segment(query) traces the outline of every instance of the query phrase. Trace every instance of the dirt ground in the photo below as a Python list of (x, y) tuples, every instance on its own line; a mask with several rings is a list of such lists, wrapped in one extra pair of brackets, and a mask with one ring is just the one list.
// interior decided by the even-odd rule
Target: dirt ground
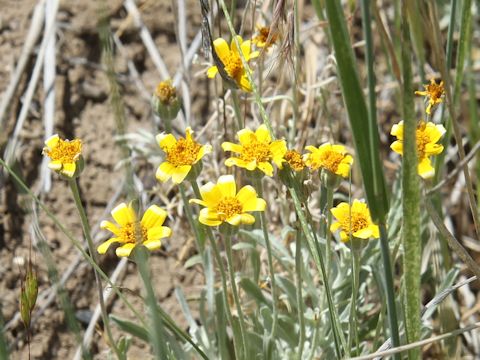
[[(80, 179), (80, 192), (93, 227), (110, 215), (105, 210), (118, 189), (124, 171), (114, 166), (120, 159), (120, 152), (114, 141), (116, 126), (108, 94), (109, 88), (108, 78), (102, 68), (101, 49), (97, 25), (101, 1), (60, 1), (57, 32), (55, 96), (55, 131), (67, 138), (80, 137), (84, 143), (84, 154), (87, 166)], [(28, 359), (28, 354), (23, 326), (18, 317), (20, 287), (32, 241), (32, 215), (25, 197), (17, 193), (14, 183), (8, 178), (0, 189), (0, 267), (1, 311), (8, 329), (7, 336), (10, 344), (12, 359)], [(115, 67), (120, 76), (121, 90), (129, 132), (142, 128), (153, 132), (153, 118), (148, 97), (142, 95), (129, 74), (126, 59), (133, 62), (147, 91), (151, 92), (161, 79), (121, 1), (103, 1), (108, 8), (113, 31), (119, 30), (118, 35), (126, 50), (126, 57), (116, 54)], [(195, 285), (204, 282), (195, 271), (185, 270), (179, 255), (184, 252), (191, 235), (182, 231), (181, 223), (170, 220), (168, 225), (174, 227), (175, 237), (167, 241), (163, 251), (157, 252), (151, 258), (157, 296), (163, 307), (182, 327), (186, 328), (186, 322), (174, 294), (174, 287), (183, 287), (187, 300), (199, 290)], [(39, 227), (52, 253), (61, 277), (69, 268), (72, 272), (65, 284), (77, 316), (85, 328), (97, 302), (92, 269), (80, 260), (79, 253), (44, 213), (39, 213)], [(36, 0), (0, 0), (0, 94), (5, 91), (21, 52), (31, 20)], [(38, 317), (35, 312), (31, 345), (32, 359), (49, 359), (72, 358), (76, 350), (76, 342), (66, 326), (63, 312), (55, 297)], [(20, 136), (22, 144), (17, 163), (23, 177), (31, 188), (38, 189), (44, 132), (41, 109), (44, 95), (41, 84), (35, 94), (30, 111)], [(171, 75), (177, 71), (180, 55), (175, 32), (175, 20), (169, 0), (138, 2), (144, 23), (148, 27)], [(54, 175), (51, 192), (39, 194), (49, 209), (80, 239), (81, 227), (71, 195), (65, 181)], [(2, 138), (12, 133), (22, 103), (20, 96), (25, 91), (36, 57), (31, 57), (11, 106), (9, 114), (0, 132)], [(127, 297), (141, 311), (139, 279), (133, 264), (128, 264), (118, 280)], [(39, 298), (36, 309), (41, 309), (46, 303), (46, 297), (53, 292), (44, 260), (40, 254), (33, 250), (33, 260), (39, 279)], [(187, 1), (187, 37), (190, 42), (199, 30), (200, 21), (197, 1)], [(105, 337), (100, 328), (95, 331), (92, 350), (100, 360), (107, 357)], [(100, 260), (103, 270), (111, 274), (120, 261), (111, 253)], [(116, 297), (109, 305), (112, 313), (128, 318), (132, 316)], [(132, 359), (145, 359), (142, 344), (134, 342), (129, 354)], [(152, 187), (156, 185), (153, 168), (145, 166), (143, 180)], [(196, 109), (207, 111), (207, 97), (193, 93)], [(205, 88), (206, 79), (192, 78), (198, 88)], [(107, 234), (100, 232), (97, 241), (104, 240)], [(120, 334), (114, 326), (116, 338)], [(175, 217), (175, 208), (169, 212)]]

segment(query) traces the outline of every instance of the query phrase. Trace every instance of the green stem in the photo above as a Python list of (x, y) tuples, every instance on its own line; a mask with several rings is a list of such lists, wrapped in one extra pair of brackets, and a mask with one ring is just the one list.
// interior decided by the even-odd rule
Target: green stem
[[(222, 259), (215, 239), (211, 229), (207, 228), (206, 230), (209, 241), (213, 250), (214, 256), (219, 268), (221, 277), (222, 286), (222, 290), (224, 305), (228, 320), (232, 329), (235, 354), (237, 359), (241, 359), (240, 347), (233, 320), (233, 317), (230, 308), (228, 298), (227, 278)], [(195, 192), (199, 199), (201, 199), (200, 192), (196, 183), (192, 182), (193, 187)], [(220, 332), (224, 329), (219, 329)]]
[[(391, 334), (392, 342), (392, 346), (396, 347), (400, 345), (400, 341), (398, 324), (396, 310), (394, 285), (391, 261), (390, 258), (390, 253), (388, 241), (388, 236), (385, 224), (379, 224), (381, 250), (384, 269), (385, 281), (387, 300), (387, 309), (389, 320), (389, 325)], [(395, 359), (399, 359), (399, 355), (396, 355)]]
[(230, 278), (230, 283), (235, 304), (238, 313), (241, 337), (243, 350), (243, 359), (249, 359), (246, 337), (246, 333), (244, 316), (240, 301), (236, 284), (235, 275), (233, 265), (232, 247), (232, 243), (231, 234), (224, 234), (226, 251), (227, 257), (227, 265), (228, 271)]
[(301, 231), (298, 229), (296, 232), (295, 265), (296, 283), (296, 290), (297, 308), (298, 314), (299, 332), (299, 336), (297, 354), (297, 360), (302, 360), (302, 357), (305, 340), (305, 324), (303, 304), (302, 287), (302, 254), (301, 245), (302, 241)]
[[(273, 319), (271, 331), (269, 338), (267, 351), (266, 352), (266, 359), (271, 359), (277, 331), (278, 323), (277, 289), (276, 288), (275, 273), (273, 265), (273, 260), (272, 249), (267, 227), (267, 222), (265, 212), (261, 212), (260, 215), (261, 225), (266, 246), (267, 254), (268, 265), (270, 274), (272, 295), (272, 301)], [(258, 175), (254, 177), (255, 179), (255, 186), (260, 197), (264, 198), (263, 197), (263, 188), (262, 179), (260, 175)]]
[(300, 221), (302, 230), (305, 236), (316, 265), (322, 277), (324, 285), (329, 309), (328, 313), (330, 318), (331, 325), (335, 343), (335, 347), (337, 358), (342, 358), (342, 354), (341, 347), (345, 349), (346, 345), (343, 336), (339, 322), (337, 311), (333, 300), (323, 258), (316, 234), (310, 230), (309, 224), (302, 208), (302, 205), (295, 188), (289, 186), (289, 191), (292, 197), (297, 215)]
[(331, 271), (332, 255), (332, 247), (331, 240), (332, 242), (331, 232), (329, 231), (332, 220), (332, 215), (330, 210), (333, 206), (333, 190), (330, 186), (326, 186), (322, 184), (320, 188), (320, 200), (319, 205), (322, 216), (322, 220), (320, 228), (320, 237), (324, 238), (326, 242), (326, 254), (325, 261), (326, 265), (327, 277), (330, 278)]
[[(197, 246), (197, 250), (201, 256), (203, 261), (204, 257), (205, 237), (205, 232), (201, 229), (199, 224), (194, 218), (191, 206), (186, 195), (186, 190), (184, 184), (179, 184), (180, 193), (181, 195), (188, 221), (194, 233), (196, 241)], [(196, 182), (192, 181), (192, 186), (194, 182), (196, 185)]]
[(136, 246), (134, 250), (134, 257), (146, 291), (146, 301), (150, 311), (151, 321), (152, 321), (150, 334), (151, 340), (156, 358), (160, 360), (167, 359), (168, 352), (164, 329), (163, 325), (163, 321), (159, 315), (157, 302), (152, 284), (148, 266), (149, 262), (149, 254), (147, 249), (143, 246)]
[(235, 117), (237, 121), (237, 128), (236, 130), (238, 131), (244, 128), (243, 122), (242, 119), (242, 113), (240, 107), (240, 100), (238, 95), (238, 91), (232, 88), (231, 93), (232, 99), (235, 116)]
[[(91, 230), (80, 196), (76, 177), (68, 181), (74, 200), (76, 206), (79, 213), (85, 238), (86, 238), (89, 251), (93, 261), (97, 264), (99, 263), (96, 251), (91, 236)], [(109, 319), (107, 314), (103, 296), (103, 287), (98, 272), (94, 268), (95, 281), (97, 287), (102, 318), (109, 341), (118, 359), (124, 359), (124, 357), (118, 349), (112, 335)]]
[(356, 242), (365, 241), (361, 239), (352, 239), (350, 242), (351, 246), (352, 262), (352, 291), (350, 312), (349, 319), (349, 324), (348, 347), (351, 355), (352, 353), (352, 348), (353, 340), (355, 340), (355, 356), (359, 355), (358, 354), (359, 348), (358, 330), (357, 305), (357, 300), (359, 288), (360, 259), (361, 252), (361, 248), (358, 248), (358, 244), (353, 244)]

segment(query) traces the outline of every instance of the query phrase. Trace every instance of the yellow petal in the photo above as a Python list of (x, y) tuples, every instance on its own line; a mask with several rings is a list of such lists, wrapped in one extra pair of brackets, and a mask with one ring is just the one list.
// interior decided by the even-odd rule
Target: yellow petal
[(222, 38), (217, 38), (213, 43), (215, 52), (222, 62), (224, 64), (230, 55), (230, 49), (227, 42)]
[(54, 161), (49, 162), (48, 167), (53, 170), (56, 171), (60, 170), (62, 167), (62, 163), (60, 161), (56, 160)]
[(72, 177), (74, 174), (76, 170), (76, 164), (74, 163), (64, 163), (61, 170), (59, 171), (63, 174), (69, 177)]
[(151, 205), (145, 212), (141, 220), (141, 224), (146, 228), (149, 229), (163, 224), (167, 216), (167, 212), (158, 206), (156, 205)]
[(165, 151), (174, 146), (177, 144), (177, 140), (175, 138), (172, 134), (168, 134), (162, 133), (156, 136), (157, 143), (158, 143), (161, 149)]
[(116, 249), (116, 255), (120, 257), (128, 257), (131, 253), (136, 244), (133, 243), (128, 243)]
[(348, 242), (350, 240), (350, 236), (344, 231), (341, 231), (340, 233), (341, 241), (344, 242)]
[(253, 90), (252, 84), (251, 83), (246, 75), (246, 73), (244, 73), (237, 82), (239, 86), (243, 91), (248, 92), (252, 92)]
[(343, 202), (330, 210), (334, 217), (340, 220), (349, 217), (350, 212), (350, 208), (348, 204), (349, 203)]
[(339, 222), (335, 222), (331, 224), (330, 229), (331, 232), (334, 233), (341, 227), (341, 224)]
[(172, 181), (177, 184), (180, 184), (187, 176), (191, 169), (191, 165), (182, 165), (184, 166), (175, 167), (172, 174)]
[(49, 148), (51, 149), (55, 147), (58, 143), (60, 139), (58, 134), (55, 134), (51, 136), (45, 141), (45, 145)]
[[(239, 52), (234, 38), (232, 38), (230, 46), (230, 50), (236, 53), (237, 54), (239, 54)], [(243, 40), (241, 36), (240, 35), (236, 35), (236, 39), (237, 39), (240, 46), (241, 48), (242, 46)]]
[(403, 120), (398, 123), (399, 124), (394, 124), (391, 130), (391, 135), (396, 136), (399, 140), (403, 140)]
[(432, 167), (430, 159), (426, 157), (420, 161), (418, 165), (418, 173), (422, 178), (427, 179), (428, 179), (434, 176), (435, 172), (434, 168)]
[(392, 143), (390, 147), (393, 151), (401, 155), (403, 155), (403, 143), (400, 141), (396, 141)]
[(124, 203), (121, 203), (113, 209), (111, 213), (116, 222), (122, 227), (126, 226), (128, 224), (132, 223), (136, 221), (136, 217), (135, 213), (131, 207)]
[(240, 214), (236, 214), (230, 217), (231, 218), (226, 219), (226, 222), (234, 226), (237, 226), (241, 224), (242, 220), (242, 215)]
[(208, 208), (204, 208), (200, 211), (199, 216), (199, 222), (205, 225), (210, 226), (217, 226), (221, 224), (223, 222), (218, 218), (218, 214), (214, 213), (215, 212), (210, 212)]
[(426, 156), (436, 155), (440, 154), (443, 150), (444, 149), (443, 145), (438, 144), (434, 144), (428, 143), (430, 144), (426, 144), (425, 147), (424, 151)]
[(265, 211), (266, 207), (266, 202), (264, 199), (260, 198), (254, 198), (249, 200), (243, 204), (243, 211), (247, 212), (248, 211)]
[(112, 243), (120, 242), (118, 238), (111, 238), (98, 246), (97, 248), (97, 252), (100, 254), (105, 254), (108, 249)]
[(379, 231), (379, 227), (377, 225), (373, 224), (371, 224), (370, 227), (372, 231), (372, 237), (375, 238), (379, 238), (380, 236)]
[(236, 195), (236, 185), (234, 177), (231, 175), (222, 175), (224, 176), (220, 176), (217, 182), (217, 186), (221, 193), (223, 197), (235, 197)]
[(249, 144), (256, 139), (255, 134), (252, 130), (248, 128), (244, 128), (237, 132), (237, 134), (240, 144), (244, 145)]
[(347, 178), (349, 175), (350, 169), (350, 165), (347, 163), (340, 163), (338, 166), (336, 173), (336, 174), (341, 176), (345, 178)]
[(259, 126), (255, 132), (255, 135), (258, 141), (264, 143), (270, 143), (271, 141), (271, 137), (269, 132), (268, 129), (265, 124), (262, 124), (260, 127)]
[(163, 162), (158, 168), (156, 172), (156, 177), (158, 181), (164, 182), (168, 181), (174, 172), (175, 171), (175, 167), (171, 164), (168, 162)]
[(352, 235), (357, 238), (366, 239), (371, 238), (373, 234), (371, 228), (369, 227), (358, 230), (352, 234)]
[(117, 236), (119, 236), (121, 232), (121, 229), (117, 226), (111, 222), (105, 220), (101, 222), (100, 227), (103, 229), (105, 229), (111, 232)]
[(436, 125), (432, 123), (428, 122), (426, 126), (425, 131), (431, 143), (435, 143), (439, 141), (441, 137), (445, 134), (446, 130), (442, 125)]
[(273, 176), (273, 167), (270, 163), (266, 162), (262, 162), (257, 164), (257, 167), (268, 176)]
[(241, 44), (241, 50), (244, 56), (247, 61), (251, 58), (251, 42), (252, 41), (248, 40), (242, 43)]
[(229, 151), (237, 153), (241, 153), (243, 149), (243, 148), (241, 145), (229, 142), (223, 142), (221, 146), (224, 151)]
[(207, 73), (207, 77), (210, 78), (214, 78), (218, 72), (218, 70), (217, 66), (212, 66), (208, 68)]
[(257, 194), (255, 190), (252, 186), (248, 185), (243, 187), (239, 190), (239, 191), (236, 196), (236, 199), (242, 204), (244, 204), (249, 201), (249, 200), (257, 198)]
[(201, 195), (204, 202), (205, 203), (200, 203), (200, 201), (194, 201), (197, 203), (206, 206), (210, 208), (216, 207), (218, 201), (222, 198), (222, 194), (220, 190), (216, 185), (211, 182), (209, 182), (201, 187), (200, 190)]
[(201, 147), (197, 155), (196, 162), (197, 162), (204, 157), (203, 156), (212, 152), (212, 146), (208, 144), (206, 144)]
[(147, 249), (151, 251), (156, 250), (160, 248), (162, 243), (161, 240), (149, 240), (142, 243), (144, 244), (141, 244), (147, 248)]
[(156, 240), (167, 237), (171, 237), (172, 231), (169, 227), (161, 226), (157, 226), (149, 229), (147, 233), (147, 241), (151, 241)]

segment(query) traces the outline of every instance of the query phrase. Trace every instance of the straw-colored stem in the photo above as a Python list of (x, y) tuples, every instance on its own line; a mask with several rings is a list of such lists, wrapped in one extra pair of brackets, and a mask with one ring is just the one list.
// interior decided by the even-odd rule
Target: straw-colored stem
[(249, 353), (247, 345), (246, 336), (246, 332), (245, 321), (243, 312), (236, 283), (235, 274), (233, 263), (232, 246), (232, 235), (227, 232), (224, 236), (226, 250), (227, 260), (227, 269), (229, 274), (230, 280), (230, 284), (234, 301), (237, 311), (239, 319), (240, 331), (243, 353), (241, 358), (245, 359), (249, 359)]
[(161, 360), (166, 359), (168, 354), (166, 344), (166, 340), (163, 322), (159, 314), (157, 302), (152, 284), (152, 280), (149, 271), (149, 254), (147, 249), (142, 246), (137, 246), (134, 250), (134, 256), (140, 276), (144, 285), (146, 293), (146, 302), (149, 309), (151, 320), (151, 328), (149, 332), (156, 359)]
[[(93, 261), (98, 265), (98, 259), (91, 235), (91, 230), (80, 196), (76, 177), (68, 181), (74, 200), (76, 206), (79, 213), (85, 238), (86, 238), (89, 251)], [(103, 297), (103, 287), (98, 272), (93, 268), (98, 293), (101, 312), (104, 325), (110, 344), (118, 359), (123, 359), (124, 357), (118, 349), (112, 335), (110, 324)]]

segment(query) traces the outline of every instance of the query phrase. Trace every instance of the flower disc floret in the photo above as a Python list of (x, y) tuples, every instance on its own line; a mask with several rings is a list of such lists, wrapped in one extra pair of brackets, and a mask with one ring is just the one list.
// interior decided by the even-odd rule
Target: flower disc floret
[(428, 105), (426, 109), (426, 113), (430, 115), (431, 113), (431, 108), (435, 105), (443, 102), (442, 96), (445, 94), (444, 84), (442, 80), (438, 85), (432, 77), (430, 84), (424, 85), (425, 91), (415, 91), (415, 94), (418, 95), (425, 96), (428, 100)]
[(171, 178), (173, 182), (178, 184), (182, 182), (189, 173), (193, 165), (200, 161), (204, 155), (212, 151), (212, 147), (209, 145), (202, 145), (195, 141), (192, 136), (193, 132), (189, 126), (186, 130), (186, 134), (185, 138), (179, 137), (178, 141), (172, 134), (159, 134), (156, 138), (160, 147), (166, 154), (166, 159), (159, 167), (156, 173), (156, 177), (159, 181), (164, 182), (168, 181)]
[(201, 210), (199, 216), (200, 223), (209, 226), (218, 226), (225, 222), (236, 227), (242, 224), (253, 224), (255, 221), (255, 217), (247, 212), (260, 211), (264, 211), (266, 207), (266, 201), (257, 197), (257, 194), (253, 187), (248, 185), (241, 188), (237, 194), (235, 181), (232, 175), (224, 175), (219, 178), (216, 184), (210, 182), (201, 187), (200, 191), (202, 199), (191, 199), (189, 203), (195, 203), (204, 206)]
[(265, 125), (261, 125), (255, 132), (247, 128), (240, 130), (237, 134), (240, 144), (225, 142), (221, 145), (224, 151), (230, 151), (239, 154), (238, 157), (230, 157), (225, 161), (225, 165), (230, 167), (235, 165), (246, 169), (252, 171), (257, 168), (269, 176), (273, 176), (273, 167), (271, 162), (275, 163), (280, 169), (284, 160), (284, 156), (287, 151), (285, 140), (278, 140), (272, 141), (268, 130)]
[[(251, 52), (251, 40), (243, 41), (242, 37), (236, 36), (241, 50), (239, 51), (233, 38), (229, 47), (228, 43), (222, 38), (218, 38), (213, 42), (214, 50), (222, 64), (217, 64), (223, 67), (226, 73), (237, 85), (241, 89), (247, 92), (252, 92), (252, 86), (248, 78), (240, 56), (240, 52), (247, 62), (251, 59), (258, 57), (259, 53), (258, 51)], [(214, 78), (219, 71), (217, 66), (213, 66), (208, 69), (207, 74), (208, 78)]]
[(172, 230), (168, 227), (162, 226), (165, 220), (167, 215), (166, 211), (155, 205), (150, 206), (145, 212), (141, 220), (137, 221), (137, 216), (131, 205), (121, 203), (112, 210), (111, 214), (117, 224), (107, 221), (102, 221), (101, 227), (113, 233), (114, 237), (111, 238), (98, 246), (97, 251), (101, 254), (105, 254), (112, 243), (119, 243), (122, 245), (116, 249), (116, 255), (120, 257), (129, 256), (134, 247), (141, 244), (150, 250), (155, 250), (161, 247), (161, 239), (167, 237), (171, 236)]
[(305, 167), (306, 166), (301, 154), (295, 150), (289, 150), (285, 153), (284, 158), (285, 160), (293, 170), (297, 172), (302, 171)]
[(305, 164), (312, 170), (325, 169), (332, 173), (346, 178), (349, 174), (351, 166), (353, 163), (353, 157), (349, 155), (344, 145), (337, 145), (326, 143), (318, 147), (310, 146), (306, 146), (306, 150), (310, 151), (310, 153), (304, 155)]
[(76, 162), (81, 158), (82, 142), (80, 139), (68, 140), (63, 140), (59, 138), (58, 134), (55, 134), (45, 141), (46, 146), (43, 150), (43, 154), (49, 157), (51, 160), (48, 166), (51, 169), (69, 177), (73, 177), (77, 168)]
[(337, 221), (332, 224), (330, 228), (331, 232), (333, 233), (340, 229), (340, 237), (343, 242), (349, 241), (350, 235), (355, 238), (365, 239), (372, 238), (379, 238), (379, 227), (373, 223), (371, 219), (370, 212), (366, 204), (356, 199), (353, 202), (352, 206), (345, 202), (340, 203), (337, 207), (331, 209), (331, 212)]
[[(443, 145), (436, 143), (439, 141), (446, 131), (442, 125), (437, 125), (431, 122), (420, 121), (416, 130), (416, 141), (418, 161), (418, 166), (417, 171), (420, 176), (425, 179), (431, 178), (434, 174), (434, 169), (431, 163), (430, 157), (441, 153), (444, 149)], [(391, 149), (398, 154), (403, 155), (404, 123), (405, 122), (401, 121), (392, 127), (391, 135), (396, 136), (397, 140), (391, 144)]]

